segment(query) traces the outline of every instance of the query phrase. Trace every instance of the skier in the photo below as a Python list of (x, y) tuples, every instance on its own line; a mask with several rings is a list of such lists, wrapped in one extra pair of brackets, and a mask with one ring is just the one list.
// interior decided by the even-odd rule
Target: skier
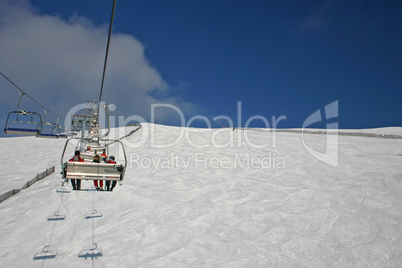
[(105, 164), (107, 162), (107, 158), (106, 151), (104, 148), (102, 155), (101, 153), (101, 156), (104, 160)]
[[(80, 190), (81, 188), (81, 180), (79, 179), (71, 179), (72, 187), (73, 185), (73, 190)], [(80, 152), (78, 149), (75, 153), (74, 157), (69, 160), (69, 162), (84, 162), (84, 161), (80, 156)]]
[[(99, 180), (99, 187), (98, 184), (98, 180), (94, 180), (94, 185), (98, 191), (103, 191), (103, 180)], [(102, 162), (99, 160), (101, 160), (100, 156), (96, 154), (94, 157), (93, 162), (94, 163), (98, 163)]]
[[(112, 183), (112, 187), (110, 189), (110, 181), (106, 180), (105, 184), (106, 188), (106, 191), (113, 191), (113, 190), (116, 185), (117, 181), (113, 181)], [(116, 164), (115, 158), (114, 156), (110, 156), (108, 161), (106, 162), (112, 164)]]

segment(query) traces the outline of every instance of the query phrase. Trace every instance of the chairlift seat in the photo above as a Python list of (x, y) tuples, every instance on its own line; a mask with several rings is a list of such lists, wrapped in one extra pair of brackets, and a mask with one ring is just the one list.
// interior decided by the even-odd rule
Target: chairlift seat
[(35, 129), (21, 128), (5, 128), (4, 131), (7, 134), (11, 134), (28, 135), (38, 135), (40, 131), (39, 129)]
[(59, 138), (60, 135), (56, 134), (49, 134), (43, 133), (39, 133), (39, 134), (35, 136), (38, 138), (55, 138), (55, 139)]
[(108, 163), (99, 163), (77, 162), (66, 162), (64, 165), (66, 169), (66, 173), (65, 178), (68, 179), (73, 179), (96, 180), (120, 181), (123, 180), (124, 169), (123, 165), (112, 164)]
[(13, 123), (17, 123), (24, 124), (22, 123), (29, 124), (38, 124), (38, 122), (24, 121), (12, 121)]

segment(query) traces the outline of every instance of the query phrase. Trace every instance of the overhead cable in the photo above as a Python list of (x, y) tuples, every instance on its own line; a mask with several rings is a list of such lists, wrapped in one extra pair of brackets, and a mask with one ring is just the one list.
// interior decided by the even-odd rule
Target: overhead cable
[(100, 94), (98, 105), (98, 123), (99, 121), (99, 117), (100, 107), (102, 99), (103, 89), (105, 77), (106, 69), (107, 62), (109, 49), (113, 23), (116, 5), (116, 0), (114, 0), (113, 7), (112, 11), (110, 24), (106, 51), (104, 65), (102, 79), (101, 85)]
[(8, 81), (16, 88), (22, 92), (25, 95), (41, 107), (48, 113), (49, 113), (55, 116), (56, 118), (61, 119), (61, 117), (52, 112), (37, 101), (23, 90), (19, 87), (6, 76), (1, 72), (0, 71), (0, 75), (1, 75)]

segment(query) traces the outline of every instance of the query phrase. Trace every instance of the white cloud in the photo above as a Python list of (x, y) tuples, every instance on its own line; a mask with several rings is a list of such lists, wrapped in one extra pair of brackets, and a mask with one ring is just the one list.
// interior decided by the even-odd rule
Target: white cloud
[[(27, 1), (0, 1), (0, 71), (6, 75), (24, 90), (42, 104), (61, 116), (65, 115), (71, 107), (89, 100), (98, 100), (105, 54), (108, 30), (108, 25), (94, 25), (90, 20), (74, 14), (67, 20), (63, 20), (60, 16), (39, 14)], [(166, 102), (179, 107), (186, 113), (191, 113), (198, 109), (194, 104), (183, 102), (180, 98), (170, 97), (162, 99), (154, 96), (159, 95), (165, 96), (170, 94), (151, 94), (169, 91), (169, 87), (155, 67), (150, 64), (145, 55), (143, 44), (133, 36), (125, 34), (113, 32), (110, 47), (103, 100), (116, 105), (116, 113), (127, 116), (135, 114), (140, 115), (148, 120), (151, 104)], [(3, 108), (16, 105), (18, 98), (18, 92), (1, 77), (1, 93), (4, 97), (0, 99), (0, 103)], [(159, 119), (168, 123), (167, 114)], [(36, 112), (42, 112), (40, 107)]]

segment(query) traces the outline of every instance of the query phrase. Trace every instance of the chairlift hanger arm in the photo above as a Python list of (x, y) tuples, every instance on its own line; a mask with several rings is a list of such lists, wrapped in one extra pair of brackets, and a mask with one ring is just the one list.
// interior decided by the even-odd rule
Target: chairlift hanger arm
[(20, 95), (19, 100), (17, 106), (17, 110), (20, 111), (21, 111), (19, 108), (19, 106), (21, 102), (22, 97), (27, 93), (19, 93)]

